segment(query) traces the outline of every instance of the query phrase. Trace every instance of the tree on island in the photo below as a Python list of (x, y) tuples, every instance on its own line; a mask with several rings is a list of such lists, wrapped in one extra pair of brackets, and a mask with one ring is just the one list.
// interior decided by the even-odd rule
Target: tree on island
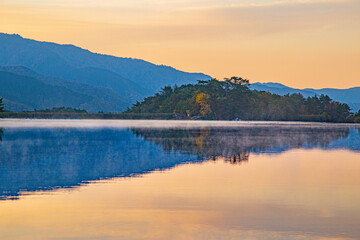
[(125, 112), (130, 113), (174, 113), (177, 118), (194, 119), (229, 120), (241, 119), (246, 120), (294, 121), (313, 121), (336, 122), (351, 122), (355, 115), (350, 113), (350, 107), (346, 104), (333, 101), (329, 96), (323, 95), (304, 98), (300, 93), (292, 94), (288, 94), (283, 96), (263, 91), (251, 90), (249, 80), (238, 77), (231, 77), (220, 81), (216, 79), (198, 81), (198, 84), (190, 84), (174, 87), (166, 86), (158, 93), (153, 96), (145, 98), (141, 103), (138, 102)]
[(353, 119), (352, 119), (354, 123), (360, 123), (360, 109), (358, 112), (353, 115)]

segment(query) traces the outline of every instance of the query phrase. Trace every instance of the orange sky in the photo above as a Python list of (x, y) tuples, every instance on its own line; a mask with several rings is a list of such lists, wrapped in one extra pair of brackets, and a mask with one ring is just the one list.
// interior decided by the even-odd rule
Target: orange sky
[(27, 38), (60, 43), (70, 43), (97, 52), (124, 57), (140, 58), (158, 64), (169, 65), (181, 70), (193, 72), (203, 72), (219, 79), (234, 75), (249, 78), (251, 82), (278, 82), (294, 87), (302, 88), (309, 87), (316, 88), (329, 87), (346, 88), (360, 85), (360, 0), (121, 0), (51, 0), (0, 0), (0, 32), (17, 33)]

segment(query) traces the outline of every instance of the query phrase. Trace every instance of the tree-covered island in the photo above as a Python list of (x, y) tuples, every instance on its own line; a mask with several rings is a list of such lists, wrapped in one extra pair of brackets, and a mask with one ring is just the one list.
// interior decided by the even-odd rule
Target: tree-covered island
[(299, 93), (295, 94), (279, 95), (264, 91), (251, 90), (249, 80), (238, 77), (231, 77), (221, 81), (214, 79), (204, 81), (200, 81), (196, 84), (190, 84), (172, 87), (167, 86), (153, 96), (145, 98), (142, 102), (137, 102), (131, 107), (124, 112), (108, 113), (99, 112), (97, 113), (90, 113), (85, 110), (67, 107), (56, 107), (45, 109), (35, 109), (31, 111), (13, 112), (7, 111), (4, 107), (2, 99), (0, 97), (0, 118), (55, 118), (64, 119), (68, 118), (87, 119), (182, 119), (225, 120), (253, 120), (276, 121), (305, 121), (347, 123), (360, 123), (360, 110), (356, 113), (351, 113), (349, 105), (334, 101), (327, 95), (314, 96), (305, 98)]
[(220, 81), (216, 79), (212, 79), (207, 81), (200, 81), (196, 84), (190, 84), (172, 87), (168, 86), (164, 87), (161, 91), (153, 96), (145, 98), (141, 103), (137, 102), (129, 109), (124, 113), (173, 113), (176, 118), (185, 119), (231, 120), (259, 120), (282, 121), (313, 121), (336, 122), (360, 122), (360, 110), (357, 114), (350, 113), (350, 107), (346, 104), (334, 101), (326, 95), (316, 96), (305, 98), (300, 94), (288, 94), (283, 96), (263, 91), (251, 90), (249, 87), (249, 80), (238, 77), (231, 77)]

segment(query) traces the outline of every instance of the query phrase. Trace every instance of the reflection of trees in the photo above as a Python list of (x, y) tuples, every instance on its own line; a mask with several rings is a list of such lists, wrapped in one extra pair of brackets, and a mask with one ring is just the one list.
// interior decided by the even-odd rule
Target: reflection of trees
[(250, 154), (249, 152), (242, 152), (244, 153), (240, 153), (237, 155), (221, 157), (223, 156), (213, 156), (209, 158), (209, 160), (214, 161), (222, 160), (228, 163), (233, 164), (240, 164), (246, 162), (248, 162)]
[(0, 141), (2, 141), (3, 132), (4, 132), (2, 128), (0, 128)]
[[(168, 169), (180, 164), (199, 162), (206, 160), (224, 160), (232, 164), (246, 162), (251, 152), (279, 152), (289, 149), (301, 147), (317, 147), (350, 149), (360, 151), (360, 135), (357, 130), (345, 128), (319, 128), (303, 127), (299, 128), (259, 127), (244, 127), (242, 128), (226, 128), (173, 129), (134, 129), (130, 131), (123, 129), (7, 129), (0, 145), (0, 199), (6, 199), (17, 198), (21, 191), (27, 191), (50, 190), (58, 188), (69, 188), (80, 185), (85, 182), (115, 177), (130, 177), (156, 170)], [(334, 144), (334, 140), (342, 139)], [(343, 139), (351, 134), (349, 138)]]
[(216, 159), (219, 157), (225, 158), (225, 161), (232, 163), (247, 161), (249, 157), (249, 152), (280, 152), (287, 149), (306, 147), (320, 147), (325, 148), (334, 140), (344, 138), (349, 135), (349, 128), (335, 128), (330, 130), (327, 128), (301, 127), (277, 127), (253, 127), (231, 128), (213, 128), (191, 129), (134, 129), (132, 130), (136, 135), (141, 136), (146, 140), (154, 142), (162, 147), (166, 152), (175, 151), (190, 153), (203, 158)]

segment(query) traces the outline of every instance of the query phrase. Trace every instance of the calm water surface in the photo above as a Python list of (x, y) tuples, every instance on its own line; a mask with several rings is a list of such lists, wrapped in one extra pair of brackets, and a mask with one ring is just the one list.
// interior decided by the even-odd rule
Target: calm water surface
[(0, 120), (0, 239), (207, 239), (360, 239), (360, 125), (247, 122), (163, 121), (40, 120)]

